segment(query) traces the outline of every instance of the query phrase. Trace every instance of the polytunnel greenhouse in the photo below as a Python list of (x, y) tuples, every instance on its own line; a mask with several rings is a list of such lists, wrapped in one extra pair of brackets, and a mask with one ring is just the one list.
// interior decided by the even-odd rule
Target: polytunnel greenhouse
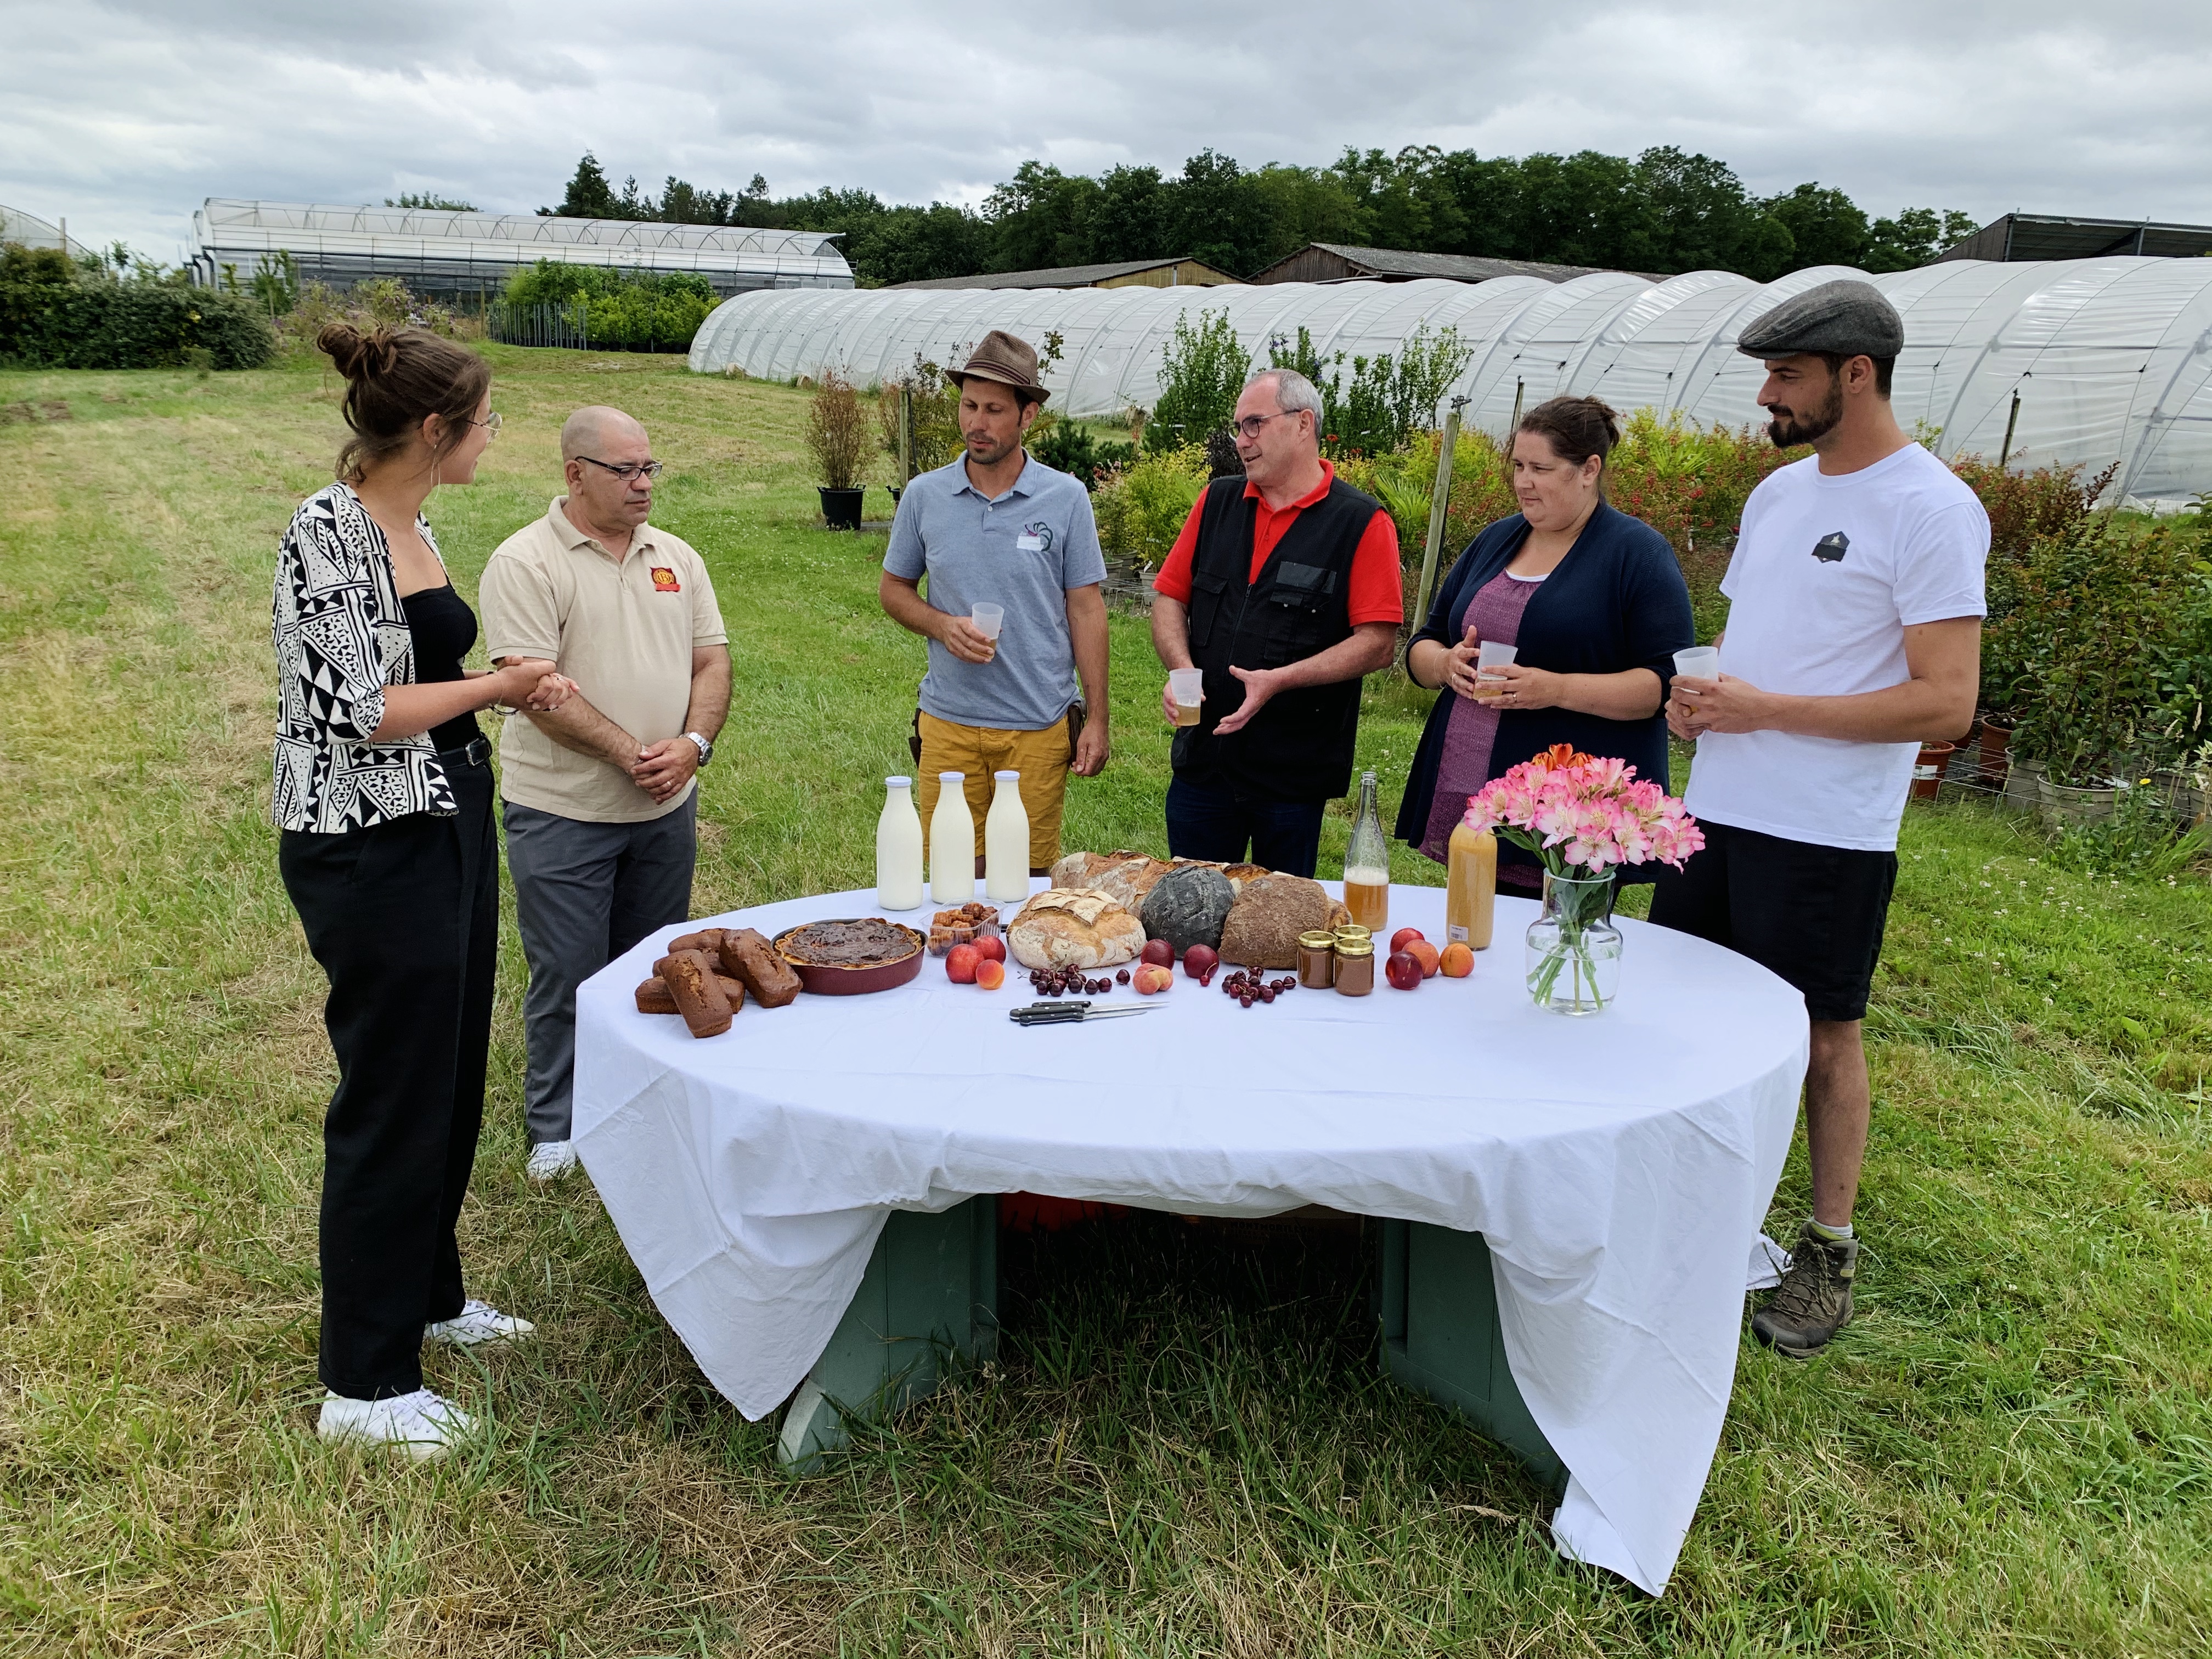
[(693, 339), (690, 368), (785, 380), (835, 371), (864, 386), (900, 377), (919, 359), (946, 365), (993, 327), (1038, 343), (1057, 331), (1063, 355), (1045, 375), (1057, 410), (1105, 417), (1157, 403), (1163, 352), (1179, 315), (1225, 311), (1244, 348), (1263, 363), (1270, 343), (1306, 327), (1321, 352), (1369, 356), (1394, 350), (1419, 326), (1453, 327), (1474, 355), (1454, 391), (1468, 398), (1462, 421), (1503, 434), (1518, 396), (1530, 405), (1558, 392), (1595, 393), (1625, 411), (1646, 407), (1732, 426), (1757, 422), (1760, 365), (1734, 349), (1742, 328), (1787, 296), (1839, 276), (1871, 280), (1900, 310), (1907, 335), (1893, 394), (1900, 421), (1938, 430), (1937, 452), (1999, 454), (2010, 421), (2015, 465), (2079, 464), (2091, 475), (2118, 461), (2118, 491), (2141, 503), (2172, 503), (2212, 489), (2212, 258), (2114, 258), (2037, 263), (1947, 262), (1876, 277), (1839, 267), (1810, 268), (1764, 286), (1729, 272), (1698, 271), (1657, 282), (1623, 273), (1596, 273), (1556, 283), (1536, 278), (1112, 289), (779, 291), (740, 295), (714, 310)]

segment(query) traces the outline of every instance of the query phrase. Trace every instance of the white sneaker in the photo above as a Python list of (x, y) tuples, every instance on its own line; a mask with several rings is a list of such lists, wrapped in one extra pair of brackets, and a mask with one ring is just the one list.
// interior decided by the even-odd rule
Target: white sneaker
[(401, 1396), (375, 1401), (365, 1401), (328, 1394), (322, 1406), (317, 1431), (325, 1442), (397, 1446), (418, 1462), (442, 1457), (452, 1446), (476, 1432), (477, 1421), (452, 1402), (425, 1389)]
[(579, 1161), (570, 1139), (536, 1143), (530, 1153), (526, 1170), (530, 1179), (542, 1183), (555, 1181), (576, 1168)]
[(423, 1340), (464, 1348), (513, 1342), (532, 1335), (536, 1328), (532, 1322), (504, 1314), (484, 1301), (468, 1299), (460, 1313), (452, 1319), (426, 1323)]

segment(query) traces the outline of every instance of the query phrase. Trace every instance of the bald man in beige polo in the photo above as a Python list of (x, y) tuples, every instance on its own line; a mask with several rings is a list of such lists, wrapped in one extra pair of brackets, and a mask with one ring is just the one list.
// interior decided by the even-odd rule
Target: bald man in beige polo
[(485, 636), (491, 659), (550, 659), (580, 690), (553, 716), (526, 711), (507, 720), (500, 750), (508, 860), (530, 975), (525, 1006), (528, 1050), (526, 1099), (532, 1177), (550, 1181), (575, 1165), (570, 1138), (575, 988), (657, 927), (687, 919), (696, 854), (696, 773), (708, 762), (727, 710), (732, 678), (725, 631), (704, 562), (685, 542), (649, 525), (653, 483), (660, 471), (644, 427), (623, 411), (597, 405), (575, 410), (562, 430), (566, 495), (494, 551), (479, 586)]

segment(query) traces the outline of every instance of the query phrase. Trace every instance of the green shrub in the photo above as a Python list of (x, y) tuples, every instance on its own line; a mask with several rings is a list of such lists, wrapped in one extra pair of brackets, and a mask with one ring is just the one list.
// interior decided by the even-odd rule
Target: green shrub
[(2044, 761), (2056, 783), (2098, 785), (2117, 774), (2130, 777), (2169, 763), (2202, 741), (2202, 688), (2212, 680), (2212, 567), (2206, 562), (2203, 524), (2194, 517), (2148, 524), (2105, 513), (2081, 519), (2064, 532), (2039, 539), (2020, 561), (1992, 564), (1990, 574), (1992, 622), (1984, 635), (1983, 673), (1989, 702), (2021, 711), (2013, 750)]
[(1312, 382), (1322, 397), (1321, 434), (1324, 452), (1334, 457), (1378, 455), (1403, 449), (1413, 434), (1436, 425), (1437, 406), (1474, 356), (1474, 348), (1462, 343), (1455, 328), (1448, 325), (1432, 337), (1423, 322), (1404, 340), (1398, 353), (1352, 358), (1352, 382), (1348, 391), (1344, 384), (1345, 352), (1338, 351), (1324, 361), (1313, 345), (1310, 331), (1301, 326), (1294, 337), (1279, 336), (1269, 342), (1269, 367), (1294, 369)]
[(918, 351), (907, 373), (883, 382), (878, 404), (880, 444), (885, 453), (896, 459), (900, 453), (899, 412), (901, 391), (908, 394), (912, 429), (909, 437), (911, 463), (916, 475), (947, 465), (963, 447), (958, 427), (957, 392), (938, 363), (924, 360)]
[(566, 307), (592, 349), (676, 350), (684, 349), (720, 301), (709, 282), (695, 273), (627, 271), (542, 259), (509, 278), (500, 303), (507, 307)]
[(0, 356), (31, 367), (101, 369), (198, 366), (224, 369), (258, 368), (275, 354), (274, 332), (246, 297), (190, 287), (178, 273), (145, 273), (125, 278), (74, 264), (57, 252), (10, 245), (0, 249)]
[(1143, 447), (1152, 453), (1202, 443), (1208, 434), (1228, 428), (1252, 361), (1238, 342), (1227, 312), (1200, 311), (1194, 326), (1188, 313), (1177, 317), (1164, 355), (1162, 393), (1144, 428)]
[(1198, 497), (1209, 480), (1209, 467), (1202, 445), (1193, 444), (1152, 451), (1131, 465), (1109, 472), (1097, 486), (1093, 504), (1102, 544), (1106, 552), (1157, 568), (1164, 561)]
[(1108, 469), (1127, 466), (1137, 459), (1134, 446), (1112, 441), (1100, 441), (1089, 429), (1072, 419), (1054, 420), (1040, 432), (1033, 430), (1026, 446), (1030, 454), (1045, 465), (1072, 474), (1095, 491), (1100, 473)]

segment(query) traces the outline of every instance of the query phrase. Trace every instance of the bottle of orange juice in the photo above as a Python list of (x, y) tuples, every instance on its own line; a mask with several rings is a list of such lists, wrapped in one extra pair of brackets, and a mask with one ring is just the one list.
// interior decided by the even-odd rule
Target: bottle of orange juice
[(1389, 896), (1389, 849), (1379, 816), (1376, 773), (1370, 771), (1362, 774), (1359, 803), (1346, 850), (1344, 877), (1344, 903), (1356, 923), (1368, 927), (1376, 937), (1387, 937)]
[(1463, 943), (1477, 951), (1489, 947), (1493, 934), (1498, 841), (1490, 828), (1474, 829), (1462, 821), (1453, 831), (1449, 842), (1446, 919), (1447, 943)]

